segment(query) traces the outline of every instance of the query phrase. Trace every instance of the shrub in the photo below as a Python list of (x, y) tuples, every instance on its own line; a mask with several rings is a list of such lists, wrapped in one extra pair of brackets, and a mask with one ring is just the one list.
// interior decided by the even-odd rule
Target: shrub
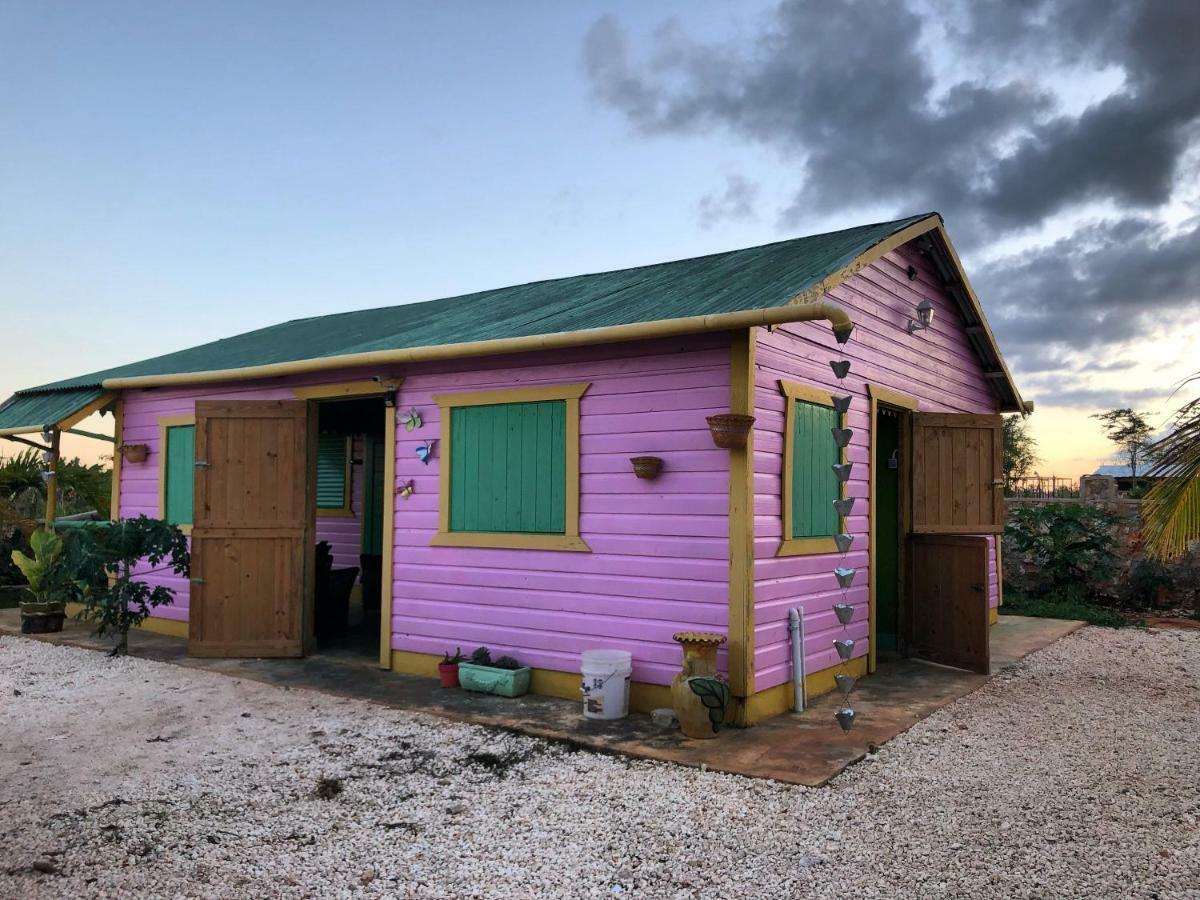
[(1128, 579), (1124, 586), (1124, 601), (1131, 607), (1142, 609), (1157, 605), (1157, 596), (1160, 588), (1165, 588), (1169, 591), (1175, 587), (1175, 581), (1167, 567), (1153, 559), (1142, 559), (1134, 562), (1130, 568)]
[(1081, 504), (1045, 504), (1013, 510), (1005, 534), (1005, 549), (1010, 549), (1026, 563), (1020, 586), (1031, 592), (1054, 598), (1072, 601), (1111, 599), (1107, 587), (1117, 567), (1114, 529), (1120, 519), (1105, 510)]

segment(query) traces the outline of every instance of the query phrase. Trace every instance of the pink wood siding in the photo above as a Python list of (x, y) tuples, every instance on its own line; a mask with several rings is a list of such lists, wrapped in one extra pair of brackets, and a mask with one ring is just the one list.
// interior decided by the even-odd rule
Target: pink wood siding
[[(728, 452), (714, 448), (704, 417), (729, 408), (729, 351), (723, 335), (417, 367), (407, 371), (397, 405), (420, 410), (425, 424), (415, 432), (398, 431), (397, 479), (416, 483), (409, 499), (396, 496), (393, 649), (427, 653), (486, 645), (537, 667), (577, 673), (580, 651), (591, 648), (618, 648), (633, 652), (635, 680), (666, 685), (679, 669), (680, 652), (670, 635), (684, 629), (724, 630), (727, 624), (728, 532)], [(581, 534), (592, 553), (429, 547), (437, 526), (439, 452), (426, 467), (415, 456), (416, 445), (439, 434), (438, 410), (432, 394), (591, 381), (581, 403)], [(628, 458), (644, 454), (664, 457), (664, 473), (654, 482), (635, 478)]]
[[(825, 323), (797, 323), (771, 332), (759, 329), (756, 382), (755, 471), (756, 690), (766, 689), (791, 679), (786, 609), (799, 605), (804, 609), (806, 630), (805, 665), (810, 674), (840, 662), (831, 642), (843, 632), (830, 607), (842, 596), (831, 571), (841, 558), (838, 554), (776, 558), (782, 535), (781, 507), (784, 400), (777, 386), (782, 378), (854, 395), (847, 423), (855, 431), (848, 458), (855, 464), (847, 494), (858, 498), (847, 528), (856, 538), (847, 564), (859, 569), (848, 599), (858, 610), (847, 634), (859, 642), (854, 655), (867, 653), (868, 613), (868, 515), (869, 403), (865, 384), (876, 384), (917, 398), (923, 411), (995, 413), (997, 404), (963, 330), (959, 315), (925, 257), (908, 244), (868, 267), (831, 292), (830, 299), (848, 309), (857, 327), (845, 349), (852, 364), (850, 375), (840, 387), (827, 362), (840, 356), (831, 332)], [(929, 297), (936, 307), (933, 327), (910, 337), (904, 329), (922, 297)], [(989, 579), (989, 604), (995, 607), (997, 596), (993, 550)], [(918, 271), (917, 279), (910, 283), (905, 272), (910, 262)]]

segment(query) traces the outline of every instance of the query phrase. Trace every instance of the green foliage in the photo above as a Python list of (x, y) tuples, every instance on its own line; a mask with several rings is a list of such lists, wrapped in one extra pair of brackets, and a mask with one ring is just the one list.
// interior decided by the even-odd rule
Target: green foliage
[(1171, 589), (1175, 586), (1174, 579), (1165, 565), (1155, 559), (1142, 559), (1134, 562), (1130, 569), (1129, 576), (1124, 586), (1124, 600), (1130, 607), (1142, 609), (1155, 605), (1159, 588)]
[(32, 557), (19, 550), (11, 551), (11, 559), (24, 576), (36, 601), (40, 602), (66, 600), (72, 586), (71, 572), (64, 556), (64, 542), (56, 533), (39, 528), (30, 535), (29, 541), (32, 552)]
[(1044, 597), (1032, 598), (1019, 591), (1006, 587), (1003, 610), (1006, 615), (1012, 615), (1086, 621), (1091, 625), (1116, 628), (1126, 627), (1134, 623), (1115, 611), (1087, 603), (1078, 601)]
[[(111, 502), (111, 468), (101, 464), (84, 464), (77, 457), (69, 460), (60, 459), (58, 469), (59, 504), (58, 515), (68, 515), (95, 510), (104, 516), (108, 515)], [(37, 519), (44, 518), (47, 484), (42, 474), (45, 468), (40, 452), (31, 448), (11, 457), (0, 460), (0, 500), (13, 504), (24, 517)]]
[(31, 551), (25, 532), (18, 525), (0, 520), (0, 587), (26, 584), (26, 580), (20, 569), (13, 560), (14, 551)]
[(514, 671), (518, 669), (522, 668), (522, 664), (514, 657), (508, 655), (504, 655), (494, 661), (491, 665), (495, 668)]
[(1182, 556), (1193, 542), (1200, 541), (1200, 399), (1185, 404), (1176, 414), (1172, 430), (1151, 448), (1155, 463), (1152, 474), (1164, 476), (1148, 493), (1143, 508), (1145, 522), (1144, 535), (1148, 554), (1159, 559)]
[(492, 664), (490, 650), (485, 646), (481, 646), (474, 650), (469, 657), (472, 664), (483, 666), (489, 666)]
[(1005, 546), (1029, 564), (1031, 570), (1024, 577), (1023, 587), (1036, 594), (1078, 602), (1104, 597), (1108, 583), (1116, 568), (1116, 549), (1113, 529), (1120, 520), (1111, 513), (1089, 505), (1052, 503), (1013, 510), (1004, 536)]
[(94, 622), (99, 636), (114, 632), (121, 636), (114, 653), (125, 652), (129, 627), (138, 625), (157, 607), (171, 602), (175, 593), (164, 585), (151, 586), (133, 575), (134, 567), (143, 560), (154, 570), (167, 569), (178, 575), (187, 576), (190, 564), (187, 540), (177, 526), (143, 516), (116, 522), (84, 523), (69, 532), (67, 547), (78, 599), (85, 607), (78, 617)]
[(709, 719), (714, 731), (718, 732), (725, 716), (725, 712), (731, 698), (731, 694), (728, 684), (718, 676), (694, 676), (688, 678), (686, 682), (688, 686), (695, 695), (700, 698), (708, 713)]
[(1146, 414), (1136, 412), (1129, 408), (1119, 408), (1090, 416), (1099, 420), (1107, 437), (1118, 446), (1120, 452), (1130, 467), (1130, 474), (1136, 481), (1139, 471), (1139, 465), (1143, 465), (1151, 443), (1150, 440), (1153, 430), (1146, 419)]
[(466, 659), (465, 655), (461, 652), (461, 648), (456, 648), (455, 654), (451, 655), (448, 651), (444, 652), (443, 657), (440, 664), (445, 665), (457, 665)]
[(1015, 414), (1003, 417), (1003, 476), (1007, 487), (1015, 479), (1029, 475), (1038, 461), (1036, 441), (1029, 432), (1027, 420), (1023, 416)]

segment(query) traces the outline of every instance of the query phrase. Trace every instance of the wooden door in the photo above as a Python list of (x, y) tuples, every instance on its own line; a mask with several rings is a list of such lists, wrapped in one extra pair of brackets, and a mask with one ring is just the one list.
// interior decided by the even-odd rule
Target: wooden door
[(988, 607), (988, 546), (986, 537), (953, 535), (911, 535), (908, 555), (909, 587), (904, 601), (907, 611), (902, 625), (909, 654), (942, 664), (988, 674), (990, 665)]
[(311, 634), (315, 464), (315, 417), (309, 417), (306, 401), (200, 402), (196, 403), (196, 467), (188, 648), (190, 655), (216, 657), (303, 656)]
[(912, 413), (912, 422), (912, 532), (924, 534), (1000, 534), (1004, 527), (1004, 508), (1002, 466), (1003, 453), (1002, 418), (996, 415)]

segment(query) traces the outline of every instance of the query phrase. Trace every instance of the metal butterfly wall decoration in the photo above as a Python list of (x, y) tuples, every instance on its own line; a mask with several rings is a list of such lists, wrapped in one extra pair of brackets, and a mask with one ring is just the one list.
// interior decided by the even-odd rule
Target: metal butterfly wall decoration
[(420, 427), (423, 423), (421, 415), (415, 408), (411, 408), (408, 412), (401, 414), (399, 418), (400, 423), (404, 425), (405, 429), (410, 432)]
[(428, 465), (431, 458), (436, 440), (426, 440), (423, 444), (416, 447), (415, 452), (417, 457), (423, 464)]
[(415, 487), (413, 480), (410, 479), (399, 486), (398, 493), (402, 498), (407, 499), (414, 493)]

